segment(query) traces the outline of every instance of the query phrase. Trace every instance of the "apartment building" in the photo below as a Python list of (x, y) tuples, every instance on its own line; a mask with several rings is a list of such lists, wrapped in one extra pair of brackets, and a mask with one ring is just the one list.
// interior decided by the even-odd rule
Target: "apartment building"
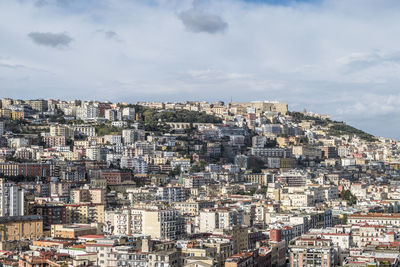
[(79, 236), (92, 235), (97, 235), (102, 232), (99, 224), (93, 223), (95, 224), (55, 224), (51, 225), (51, 237), (56, 238), (75, 239), (79, 237)]
[(46, 145), (46, 147), (62, 147), (66, 145), (66, 137), (64, 136), (44, 136), (43, 139), (43, 141)]
[(146, 210), (143, 214), (142, 221), (143, 228), (142, 229), (142, 234), (149, 235), (153, 238), (158, 239), (176, 240), (183, 237), (185, 233), (184, 226), (185, 224), (183, 218), (177, 210)]
[(237, 225), (240, 220), (239, 215), (240, 216), (236, 210), (225, 208), (220, 208), (216, 209), (205, 209), (200, 211), (200, 232), (212, 232), (216, 229), (222, 229), (231, 227)]
[(42, 217), (37, 215), (29, 215), (25, 216), (10, 216), (0, 217), (0, 242), (19, 241), (24, 239), (27, 240), (35, 240), (43, 237), (43, 224)]
[(71, 192), (70, 200), (71, 198), (71, 203), (76, 204), (84, 203), (101, 204), (105, 204), (105, 190), (103, 189), (87, 189), (83, 188), (85, 189), (73, 189)]
[(105, 215), (105, 228), (107, 233), (128, 235), (133, 233), (144, 234), (156, 239), (162, 239), (175, 240), (183, 237), (185, 233), (184, 223), (184, 219), (177, 210), (165, 210), (154, 208), (150, 209), (144, 208), (136, 208), (132, 209), (125, 209), (121, 210), (107, 211)]
[(95, 223), (104, 223), (104, 205), (102, 204), (67, 204), (66, 206), (65, 204), (66, 210), (66, 222), (67, 224), (76, 223), (86, 224)]
[(200, 211), (201, 210), (207, 208), (213, 208), (215, 204), (215, 202), (213, 201), (209, 201), (205, 200), (203, 201), (195, 201), (175, 202), (173, 207), (181, 211), (182, 214), (187, 214), (195, 216), (199, 215)]
[(25, 197), (25, 190), (19, 186), (12, 183), (7, 183), (4, 179), (0, 179), (0, 216), (23, 216), (25, 212), (24, 210), (25, 204), (24, 195)]
[(50, 125), (50, 136), (63, 136), (68, 139), (70, 139), (74, 138), (74, 129), (72, 126), (64, 125)]
[(157, 189), (156, 196), (156, 200), (170, 202), (168, 203), (177, 202), (181, 202), (185, 200), (185, 189), (182, 187), (160, 187)]
[(373, 225), (377, 225), (400, 226), (400, 215), (395, 213), (359, 213), (357, 214), (352, 214), (348, 216), (348, 223), (352, 224), (367, 223)]
[(109, 170), (102, 170), (101, 173), (101, 178), (106, 180), (107, 182), (107, 184), (119, 184), (125, 181), (130, 180), (131, 180), (132, 176), (131, 172), (112, 169), (107, 169)]
[(291, 149), (285, 148), (277, 148), (259, 147), (252, 147), (251, 150), (251, 155), (259, 157), (264, 157), (283, 158), (288, 158), (292, 156), (292, 152)]
[(74, 135), (76, 136), (91, 137), (96, 136), (95, 127), (88, 125), (75, 125), (74, 128)]
[(289, 265), (291, 267), (316, 266), (328, 267), (335, 266), (336, 262), (336, 255), (332, 241), (329, 239), (325, 239), (313, 236), (309, 237), (305, 236), (301, 236), (290, 242), (289, 249), (290, 262)]

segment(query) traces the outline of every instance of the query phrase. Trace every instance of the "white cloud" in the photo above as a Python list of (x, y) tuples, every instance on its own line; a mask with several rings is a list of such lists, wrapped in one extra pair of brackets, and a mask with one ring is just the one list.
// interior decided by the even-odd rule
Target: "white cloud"
[[(301, 3), (285, 6), (250, 3), (238, 0), (207, 1), (157, 0), (146, 1), (104, 0), (93, 1), (27, 0), (0, 0), (0, 41), (2, 45), (0, 59), (6, 57), (13, 60), (0, 61), (0, 92), (2, 96), (29, 98), (43, 97), (88, 98), (135, 101), (146, 99), (165, 100), (201, 99), (205, 100), (236, 99), (244, 101), (258, 99), (276, 99), (288, 102), (291, 106), (302, 107), (319, 112), (332, 114), (334, 118), (345, 119), (348, 115), (355, 122), (365, 119), (367, 112), (371, 112), (371, 116), (398, 116), (400, 112), (395, 105), (400, 83), (399, 53), (400, 31), (400, 2), (396, 0), (350, 0), (346, 1), (322, 0), (314, 4)], [(27, 38), (28, 33), (51, 33), (49, 38)], [(361, 125), (377, 134), (381, 129), (374, 128), (374, 119)], [(68, 46), (67, 52), (56, 49), (45, 49), (36, 43), (49, 45), (53, 47)], [(393, 125), (392, 135), (397, 135), (397, 126)], [(48, 71), (34, 72), (31, 68)]]

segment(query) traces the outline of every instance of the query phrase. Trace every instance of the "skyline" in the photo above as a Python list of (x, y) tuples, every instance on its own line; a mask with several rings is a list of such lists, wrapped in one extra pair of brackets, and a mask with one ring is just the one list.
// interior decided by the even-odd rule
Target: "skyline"
[(399, 126), (399, 71), (398, 28), (400, 3), (393, 1), (253, 1), (226, 0), (222, 1), (125, 1), (8, 1), (0, 2), (0, 40), (2, 44), (0, 51), (0, 91), (2, 97), (31, 98), (89, 99), (132, 102), (143, 101), (182, 101), (187, 100), (230, 101), (273, 100), (288, 102), (290, 110), (307, 110), (331, 115), (334, 120), (342, 120), (371, 134), (400, 139)]

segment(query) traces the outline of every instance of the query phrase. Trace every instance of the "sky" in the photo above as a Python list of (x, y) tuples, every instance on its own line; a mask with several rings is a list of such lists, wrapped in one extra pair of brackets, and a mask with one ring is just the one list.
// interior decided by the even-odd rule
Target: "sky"
[(333, 119), (343, 121), (375, 135), (400, 139), (400, 4), (398, 0), (110, 0), (0, 0), (0, 97), (27, 99), (38, 98), (100, 100), (136, 102), (141, 101), (181, 101), (185, 100), (230, 101), (278, 100), (289, 103), (289, 110), (305, 110), (330, 115)]

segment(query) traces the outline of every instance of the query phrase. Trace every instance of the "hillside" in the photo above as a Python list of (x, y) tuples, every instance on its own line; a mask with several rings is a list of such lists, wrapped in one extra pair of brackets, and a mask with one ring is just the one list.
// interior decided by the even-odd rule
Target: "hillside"
[(288, 115), (292, 116), (293, 120), (298, 123), (302, 121), (313, 121), (317, 125), (328, 127), (328, 134), (332, 136), (338, 136), (347, 135), (351, 136), (355, 135), (361, 139), (372, 142), (377, 141), (377, 138), (374, 136), (361, 130), (349, 125), (344, 122), (337, 121), (333, 121), (329, 119), (325, 119), (317, 117), (307, 115), (301, 112), (288, 112)]

